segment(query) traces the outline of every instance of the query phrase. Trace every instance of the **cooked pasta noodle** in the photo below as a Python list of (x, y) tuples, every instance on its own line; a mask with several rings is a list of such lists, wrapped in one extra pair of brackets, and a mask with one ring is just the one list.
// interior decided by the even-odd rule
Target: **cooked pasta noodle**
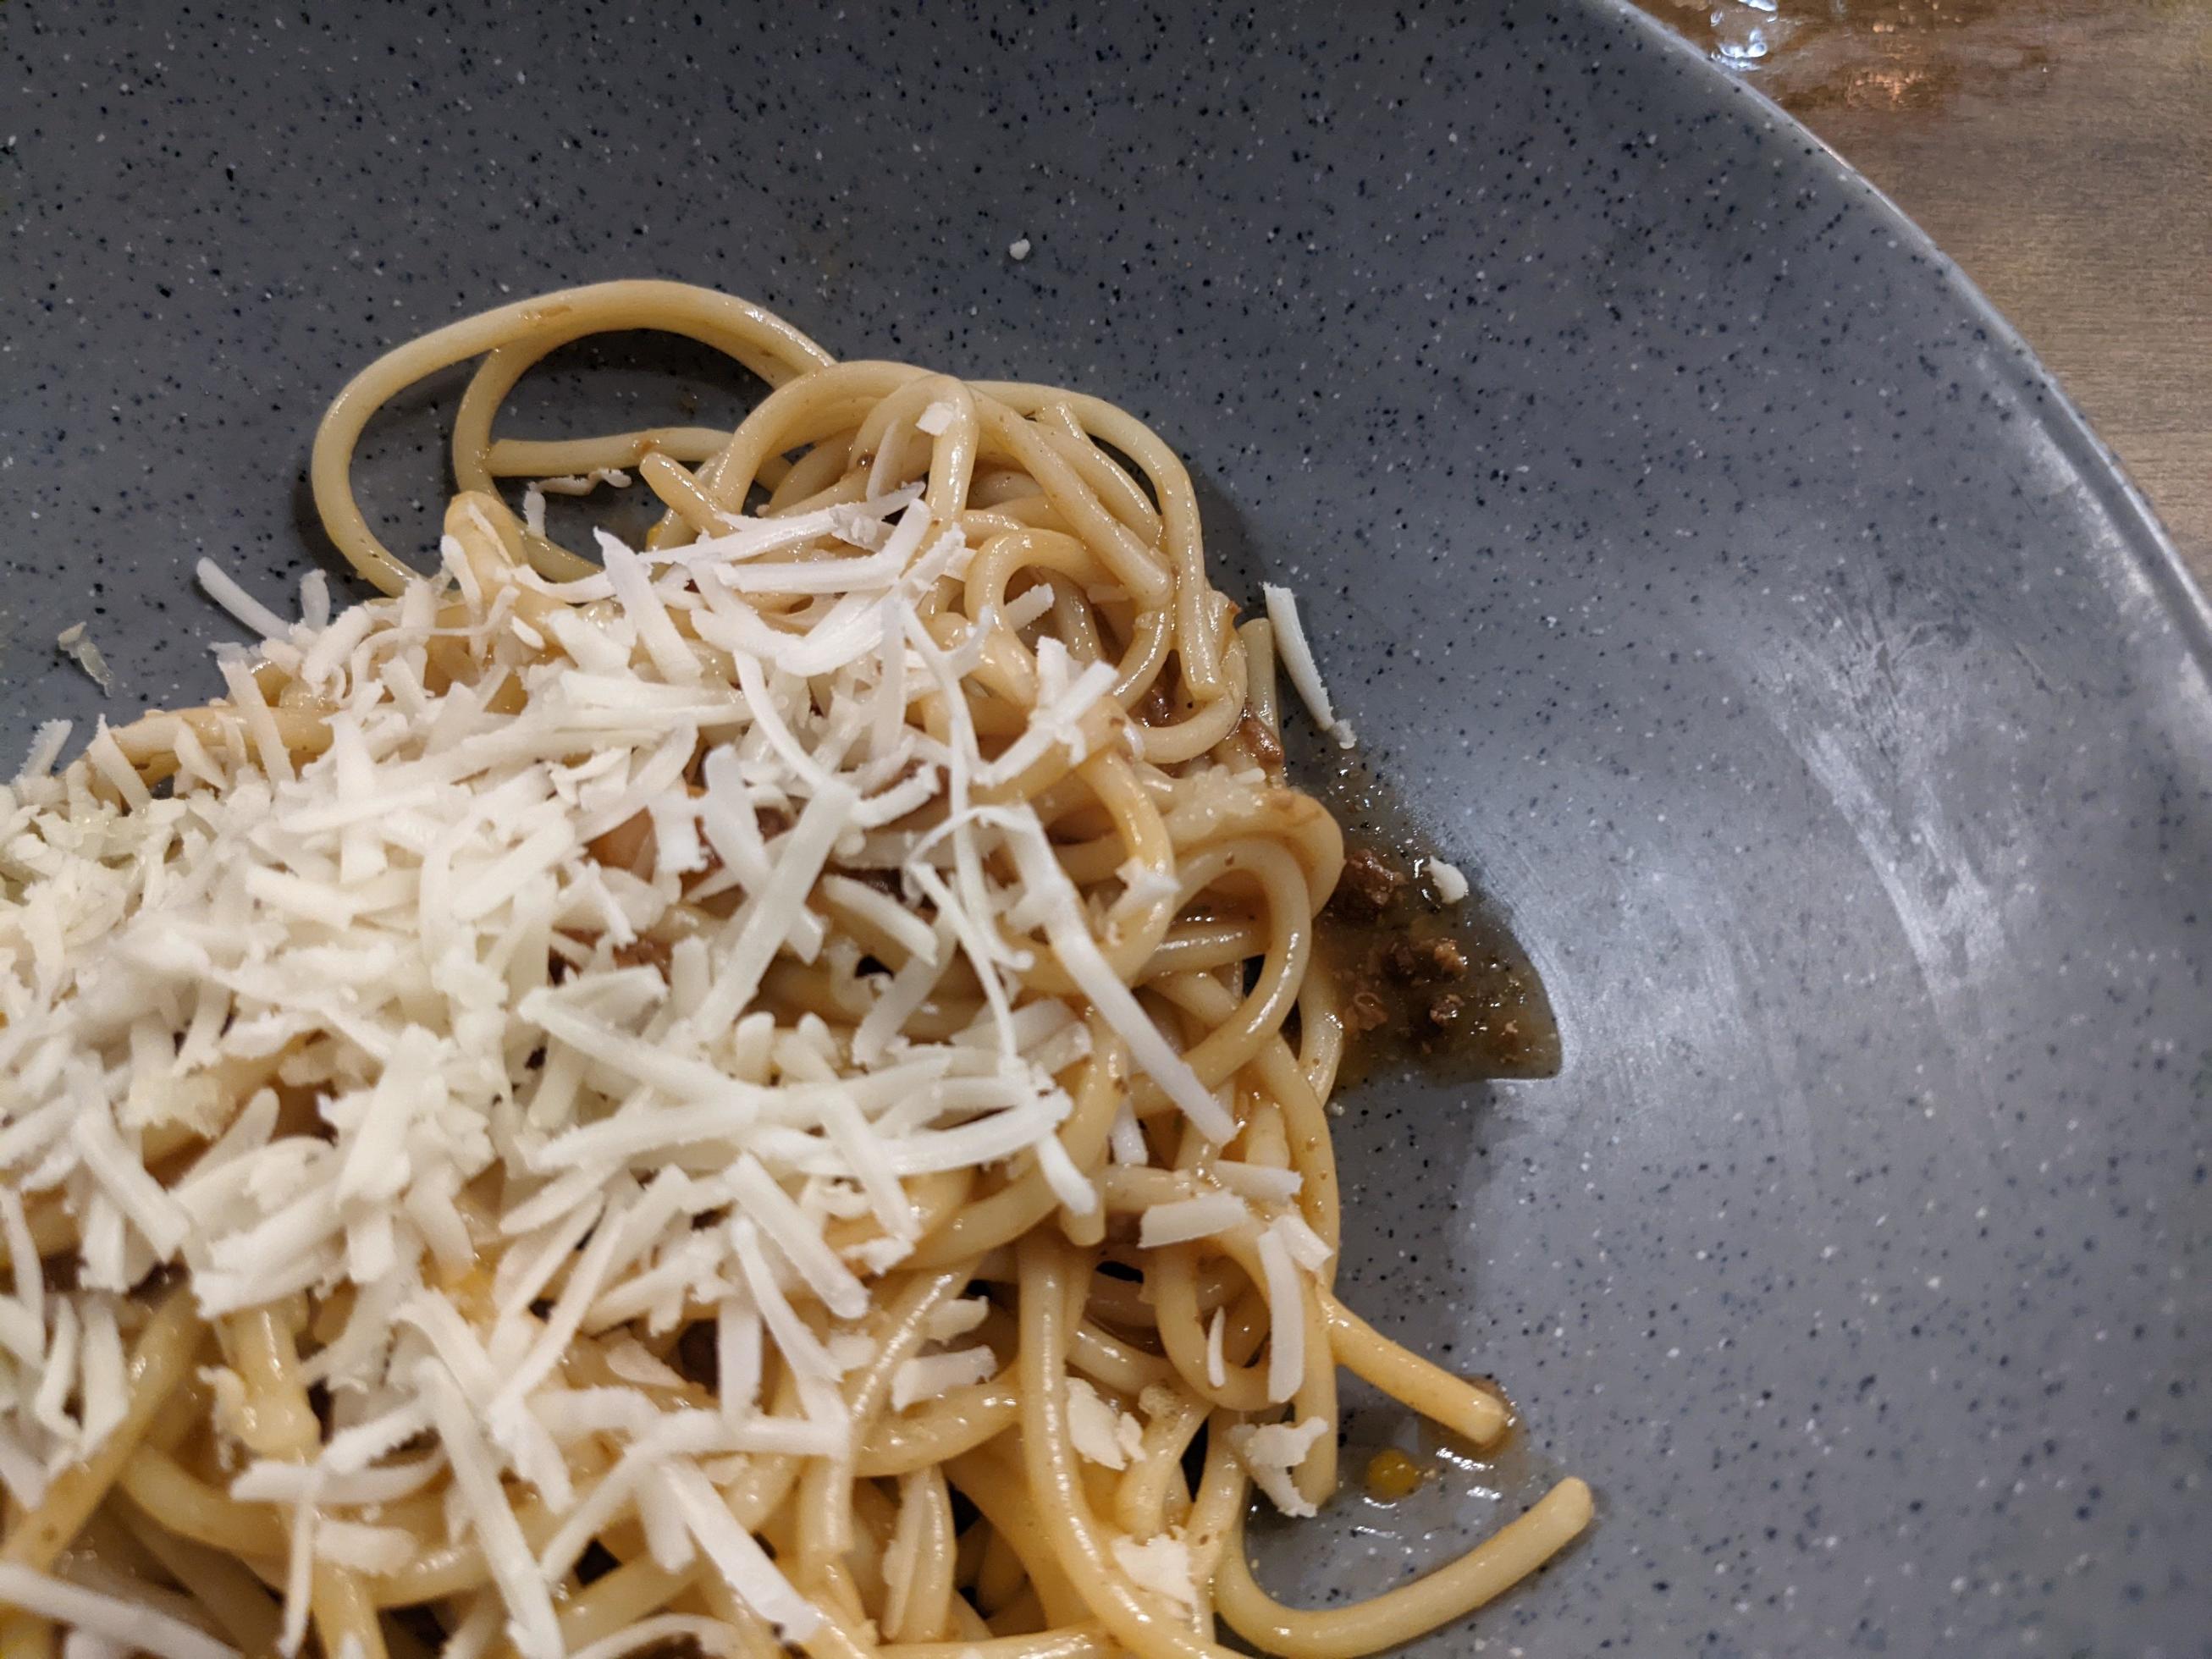
[[(1312, 938), (1344, 859), (1336, 824), (1281, 776), (1276, 669), (1296, 608), (1245, 623), (1208, 580), (1189, 477), (1151, 430), (1096, 398), (830, 356), (757, 306), (680, 284), (626, 281), (510, 304), (402, 346), (341, 392), (315, 440), (312, 484), (331, 540), (380, 599), (335, 611), (314, 578), (290, 624), (210, 570), (208, 586), (264, 635), (256, 656), (225, 655), (225, 698), (99, 733), (79, 761), (28, 769), (0, 798), (0, 1238), (14, 1294), (0, 1297), (0, 1655), (50, 1654), (64, 1629), (174, 1653), (623, 1655), (685, 1643), (720, 1653), (1022, 1659), (1220, 1655), (1223, 1627), (1264, 1652), (1312, 1659), (1375, 1652), (1462, 1617), (1540, 1568), (1589, 1521), (1589, 1492), (1569, 1478), (1486, 1543), (1370, 1601), (1302, 1612), (1255, 1583), (1243, 1537), (1253, 1492), (1308, 1514), (1336, 1488), (1337, 1375), (1346, 1369), (1480, 1449), (1508, 1431), (1499, 1400), (1381, 1336), (1337, 1299), (1338, 1193), (1327, 1109), (1346, 1036)], [(495, 415), (522, 376), (565, 343), (623, 329), (678, 332), (731, 356), (771, 388), (733, 432), (679, 427), (543, 441), (496, 436)], [(376, 410), (424, 376), (469, 360), (438, 569), (420, 574), (372, 529), (350, 487), (353, 453)], [(644, 546), (563, 547), (501, 489), (557, 474), (556, 488), (642, 487), (663, 510)]]

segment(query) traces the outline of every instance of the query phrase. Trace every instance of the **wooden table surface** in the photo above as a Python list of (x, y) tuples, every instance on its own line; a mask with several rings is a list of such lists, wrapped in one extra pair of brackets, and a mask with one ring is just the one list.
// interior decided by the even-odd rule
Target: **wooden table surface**
[(2201, 584), (2212, 591), (2212, 0), (1639, 0), (1790, 111), (1901, 205), (2014, 322), (2120, 459), (2169, 528)]

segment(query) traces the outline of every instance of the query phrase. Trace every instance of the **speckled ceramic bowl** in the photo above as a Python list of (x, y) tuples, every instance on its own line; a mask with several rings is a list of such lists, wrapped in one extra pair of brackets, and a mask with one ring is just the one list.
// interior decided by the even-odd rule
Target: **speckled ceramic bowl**
[[(1352, 1288), (1385, 1328), (1508, 1382), (1532, 1426), (1501, 1468), (1460, 1471), (1393, 1511), (1352, 1502), (1270, 1566), (1316, 1598), (1388, 1582), (1562, 1466), (1599, 1489), (1601, 1524), (1568, 1559), (1435, 1650), (1552, 1655), (2212, 1652), (2203, 1481), (2212, 1454), (2207, 1127), (2212, 750), (2205, 617), (2142, 504), (2014, 336), (1887, 204), (1777, 111), (1610, 6), (927, 9), (823, 13), (489, 5), (465, 33), (410, 9), (15, 5), (5, 7), (7, 337), (0, 368), (5, 727), (207, 692), (222, 620), (186, 585), (204, 551), (269, 590), (318, 557), (300, 482), (311, 424), (343, 377), (386, 344), (507, 295), (620, 274), (678, 274), (770, 302), (838, 349), (1077, 384), (1139, 409), (1191, 458), (1231, 580), (1273, 572), (1306, 593), (1324, 669), (1411, 812), (1506, 908), (1550, 983), (1567, 1044), (1563, 1076), (1474, 1092), (1374, 1079), (1342, 1118)], [(379, 510), (416, 536), (433, 524), (435, 398), (374, 446)], [(579, 358), (544, 392), (650, 399), (678, 353)], [(106, 703), (51, 647), (82, 617), (122, 677)], [(1408, 1427), (1363, 1410), (1353, 1437), (1420, 1446)]]

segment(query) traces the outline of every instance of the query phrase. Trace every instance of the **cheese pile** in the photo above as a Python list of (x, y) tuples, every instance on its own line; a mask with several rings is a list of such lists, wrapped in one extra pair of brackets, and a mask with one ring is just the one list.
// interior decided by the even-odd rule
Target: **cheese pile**
[[(291, 1506), (288, 1639), (299, 1641), (313, 1559), (389, 1571), (414, 1540), (341, 1512), (444, 1484), (453, 1522), (480, 1540), (519, 1650), (559, 1653), (552, 1593), (602, 1523), (634, 1505), (664, 1566), (703, 1556), (790, 1638), (820, 1621), (718, 1496), (716, 1460), (753, 1450), (835, 1457), (850, 1446), (838, 1378), (868, 1357), (869, 1281), (906, 1256), (921, 1225), (902, 1179), (1032, 1158), (1073, 1212), (1099, 1202), (1054, 1134), (1071, 1105), (1054, 1078), (1090, 1051), (1090, 1030), (1067, 1001), (1023, 995), (1019, 973), (1047, 951), (1170, 1098), (1218, 1141), (1232, 1126), (1102, 956), (1115, 919), (1064, 874), (1035, 812), (1004, 788), (1042, 758), (1131, 738), (1105, 665), (1036, 646), (1037, 708), (1019, 736), (985, 754), (964, 685), (993, 634), (1035, 622), (1050, 592), (934, 632), (922, 598), (965, 570), (969, 548), (909, 489), (793, 517), (731, 519), (728, 534), (659, 553), (600, 537), (603, 573), (562, 585), (482, 554), (496, 538), (463, 499), (439, 579), (335, 613), (317, 580), (289, 624), (204, 568), (206, 584), (264, 634), (262, 677), (241, 653), (222, 658), (230, 696), (214, 725), (153, 716), (177, 766), (173, 787), (151, 792), (105, 726), (79, 761), (52, 771), (66, 732), (47, 729), (0, 803), (0, 1209), (14, 1279), (0, 1305), (0, 1480), (23, 1507), (121, 1419), (134, 1286), (173, 1264), (210, 1320), (307, 1293), (333, 1322), (302, 1368), (329, 1391), (334, 1422), (313, 1463), (245, 1462), (234, 1495)], [(720, 1409), (667, 1408), (672, 1374), (628, 1332), (662, 1333), (714, 1310)], [(780, 964), (817, 964), (866, 988), (867, 1012), (848, 1028), (757, 1006)], [(985, 998), (971, 1029), (933, 1042), (902, 1032), (963, 956)], [(915, 1361), (900, 1402), (990, 1374), (981, 1348)], [(621, 1450), (580, 1501), (563, 1447), (592, 1435)], [(768, 1349), (799, 1378), (800, 1412), (772, 1413), (758, 1389)], [(599, 1339), (613, 1381), (575, 1387), (562, 1367), (578, 1338)], [(526, 1492), (568, 1521), (533, 1550), (513, 1508)], [(74, 1219), (75, 1288), (47, 1290), (38, 1256), (67, 1248)], [(281, 727), (319, 712), (328, 746), (304, 759)], [(1123, 902), (1164, 902), (1172, 881), (1131, 866)], [(903, 949), (896, 971), (872, 972), (855, 930)], [(908, 711), (933, 694), (945, 716), (934, 738)], [(244, 1385), (216, 1368), (218, 1422)]]

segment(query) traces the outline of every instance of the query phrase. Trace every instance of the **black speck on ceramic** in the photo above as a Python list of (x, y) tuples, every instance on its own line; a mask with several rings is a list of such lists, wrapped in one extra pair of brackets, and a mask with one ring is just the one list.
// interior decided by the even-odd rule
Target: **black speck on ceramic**
[[(13, 5), (1, 9), (7, 269), (0, 362), (4, 728), (207, 694), (224, 622), (187, 584), (204, 553), (272, 597), (323, 554), (303, 525), (301, 479), (311, 426), (343, 378), (387, 344), (505, 296), (618, 274), (680, 275), (773, 305), (839, 350), (1079, 385), (1137, 409), (1193, 461), (1219, 547), (1301, 589), (1335, 695), (1419, 817), (1507, 908), (1546, 976), (1565, 1033), (1565, 1074), (1472, 1096), (1377, 1079), (1346, 1103), (1347, 1281), (1379, 1326), (1509, 1386), (1529, 1427), (1503, 1469), (1468, 1471), (1397, 1512), (1347, 1504), (1317, 1532), (1269, 1539), (1270, 1569), (1312, 1600), (1392, 1583), (1562, 1468), (1590, 1479), (1601, 1520), (1584, 1545), (1434, 1650), (1552, 1656), (2212, 1653), (2212, 1383), (2207, 915), (2212, 915), (2212, 714), (2204, 620), (2142, 505), (2020, 343), (1917, 233), (1801, 130), (1638, 21), (1600, 6), (860, 7), (802, 20), (766, 9), (485, 6), (458, 33), (444, 9)], [(434, 526), (436, 398), (374, 434), (369, 493), (394, 536), (418, 546)], [(663, 353), (574, 357), (508, 429), (586, 386), (654, 418)], [(51, 644), (82, 618), (121, 677), (105, 703)], [(1365, 1404), (1354, 1440), (1419, 1442)], [(744, 395), (726, 375), (708, 385), (708, 414)]]

